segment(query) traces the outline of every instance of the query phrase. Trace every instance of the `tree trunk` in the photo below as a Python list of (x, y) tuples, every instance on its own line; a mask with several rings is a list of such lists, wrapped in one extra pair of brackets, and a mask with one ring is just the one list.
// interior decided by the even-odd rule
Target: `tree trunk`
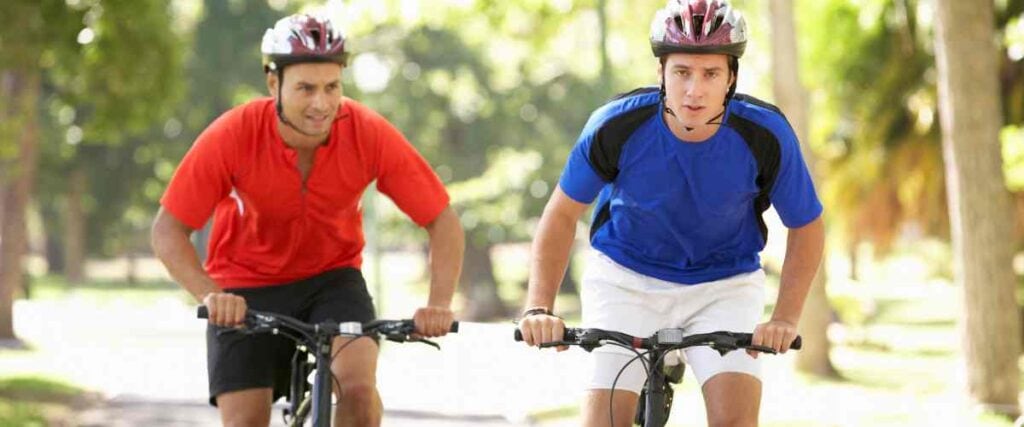
[(83, 204), (83, 199), (87, 190), (87, 176), (82, 166), (77, 164), (69, 175), (68, 188), (66, 197), (64, 249), (65, 271), (67, 282), (72, 285), (78, 285), (84, 283), (85, 279), (84, 269), (85, 259), (86, 226), (86, 219)]
[(1018, 399), (1020, 373), (1018, 365), (1021, 344), (1019, 314), (1015, 296), (1015, 279), (1012, 268), (1012, 231), (1010, 195), (1004, 184), (999, 136), (1001, 122), (1000, 95), (997, 77), (997, 50), (993, 25), (994, 13), (992, 0), (973, 1), (941, 0), (936, 3), (936, 55), (938, 70), (939, 104), (954, 256), (954, 277), (962, 292), (964, 312), (960, 318), (967, 373), (967, 387), (970, 397), (987, 409), (1013, 417), (1020, 414)]
[(18, 148), (16, 160), (0, 179), (3, 188), (4, 206), (3, 222), (0, 229), (0, 275), (0, 340), (9, 340), (16, 339), (13, 325), (13, 303), (16, 291), (23, 288), (24, 277), (22, 260), (27, 246), (27, 232), (25, 222), (25, 212), (31, 195), (38, 155), (38, 131), (36, 117), (36, 109), (40, 88), (40, 77), (38, 73), (27, 71), (10, 71), (4, 77), (2, 91), (12, 103), (13, 112), (5, 118), (9, 120), (17, 120), (18, 125), (16, 134)]
[(468, 290), (468, 302), (464, 315), (465, 319), (475, 321), (495, 320), (508, 316), (508, 310), (497, 291), (496, 281), (493, 274), (493, 266), (490, 254), (491, 247), (490, 243), (479, 244), (474, 236), (468, 236), (462, 278), (463, 283), (461, 288)]
[[(811, 151), (806, 147), (809, 135), (807, 94), (799, 79), (799, 57), (795, 34), (792, 0), (772, 0), (770, 4), (772, 36), (772, 59), (774, 81), (773, 90), (777, 104), (786, 114), (800, 142), (805, 160), (814, 173), (814, 160)], [(799, 325), (799, 331), (807, 343), (804, 349), (797, 353), (797, 368), (803, 372), (832, 377), (836, 376), (836, 371), (831, 362), (829, 356), (831, 346), (827, 337), (827, 329), (831, 321), (831, 312), (826, 293), (827, 273), (823, 264), (812, 284)]]

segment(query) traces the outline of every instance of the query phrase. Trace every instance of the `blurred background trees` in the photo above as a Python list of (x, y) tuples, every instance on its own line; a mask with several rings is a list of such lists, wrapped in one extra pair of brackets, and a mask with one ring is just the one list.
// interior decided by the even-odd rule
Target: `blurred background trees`
[[(30, 296), (32, 280), (42, 275), (61, 276), (71, 285), (90, 282), (88, 261), (122, 260), (125, 282), (141, 281), (149, 255), (147, 229), (167, 180), (198, 132), (229, 107), (266, 93), (257, 46), (264, 30), (285, 14), (325, 4), (310, 1), (174, 0), (10, 0), (0, 19), (0, 216), (0, 337), (14, 338), (11, 312), (14, 299)], [(594, 109), (615, 94), (656, 82), (656, 64), (646, 43), (651, 14), (664, 0), (399, 1), (329, 1), (325, 7), (343, 23), (356, 53), (344, 75), (346, 94), (376, 109), (393, 122), (428, 159), (449, 188), (468, 235), (460, 312), (466, 319), (506, 319), (520, 308), (527, 263), (524, 253), (537, 220), (584, 122)], [(801, 136), (827, 211), (830, 250), (821, 294), (810, 299), (804, 326), (821, 343), (834, 322), (854, 325), (879, 314), (857, 291), (856, 284), (875, 279), (872, 266), (908, 252), (924, 259), (933, 278), (954, 281), (954, 229), (971, 232), (981, 219), (951, 222), (950, 159), (943, 156), (943, 136), (970, 152), (998, 142), (1006, 179), (995, 188), (1010, 191), (1014, 206), (998, 206), (999, 214), (1020, 219), (1024, 207), (1024, 0), (992, 0), (991, 29), (980, 29), (996, 41), (994, 66), (973, 72), (996, 80), (997, 114), (989, 114), (999, 137), (975, 141), (939, 126), (941, 74), (936, 59), (941, 0), (803, 0), (763, 2), (735, 0), (748, 17), (752, 39), (742, 63), (738, 89), (781, 105)], [(423, 252), (424, 240), (389, 202), (369, 192), (367, 213), (374, 250)], [(805, 371), (833, 373), (827, 345), (801, 356)], [(575, 275), (568, 276), (559, 305), (571, 313), (575, 305)], [(1022, 289), (1005, 256), (993, 268), (1006, 269), (999, 286)], [(1015, 231), (998, 234), (1019, 253), (1024, 234), (1017, 219)], [(771, 243), (765, 257), (769, 272), (778, 272), (779, 245)], [(979, 259), (991, 259), (988, 246), (974, 249)], [(784, 241), (785, 230), (773, 229), (771, 239)]]

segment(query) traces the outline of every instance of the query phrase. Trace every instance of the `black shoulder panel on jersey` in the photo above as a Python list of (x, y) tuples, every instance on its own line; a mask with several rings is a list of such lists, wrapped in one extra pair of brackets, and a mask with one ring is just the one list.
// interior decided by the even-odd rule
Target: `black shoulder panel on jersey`
[(737, 131), (748, 147), (757, 163), (758, 175), (756, 181), (759, 191), (754, 201), (755, 214), (763, 238), (767, 242), (767, 227), (762, 217), (763, 213), (770, 205), (769, 197), (774, 186), (781, 165), (781, 149), (778, 139), (769, 129), (750, 120), (730, 113), (727, 125)]
[(763, 108), (770, 110), (778, 114), (788, 121), (783, 112), (778, 107), (773, 104), (767, 102), (755, 97), (746, 94), (742, 94), (736, 93), (733, 98), (738, 101), (747, 103)]
[(654, 104), (619, 115), (610, 119), (600, 126), (595, 133), (594, 140), (590, 146), (589, 159), (597, 174), (606, 182), (611, 182), (616, 178), (619, 171), (618, 164), (623, 147), (639, 126), (656, 114), (659, 108), (659, 104)]

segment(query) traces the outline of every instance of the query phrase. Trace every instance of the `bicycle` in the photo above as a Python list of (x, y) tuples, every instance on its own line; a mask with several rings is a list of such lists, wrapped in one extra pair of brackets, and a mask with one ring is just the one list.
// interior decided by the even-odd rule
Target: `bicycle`
[[(649, 337), (637, 337), (619, 332), (593, 328), (565, 328), (562, 341), (544, 343), (539, 346), (545, 348), (565, 345), (578, 346), (589, 352), (604, 345), (614, 345), (631, 350), (638, 355), (623, 366), (612, 385), (612, 392), (614, 396), (614, 385), (627, 366), (637, 360), (644, 364), (647, 374), (647, 378), (642, 389), (634, 419), (635, 424), (647, 427), (663, 427), (667, 422), (671, 409), (674, 393), (673, 384), (681, 383), (686, 364), (680, 360), (678, 364), (665, 366), (664, 359), (669, 352), (695, 346), (707, 346), (718, 351), (723, 356), (731, 351), (746, 349), (772, 354), (777, 353), (772, 347), (751, 344), (753, 334), (722, 331), (685, 336), (683, 330), (678, 328), (668, 328), (659, 330)], [(802, 346), (802, 338), (797, 336), (789, 347), (798, 351)], [(516, 328), (514, 336), (515, 341), (522, 341), (522, 332)], [(609, 415), (614, 425), (611, 401), (609, 407)], [(638, 350), (646, 350), (643, 354)]]
[[(308, 416), (312, 413), (312, 427), (327, 427), (331, 425), (331, 380), (336, 381), (330, 369), (331, 362), (351, 341), (340, 348), (332, 355), (330, 346), (335, 336), (359, 338), (366, 337), (380, 337), (393, 342), (419, 342), (441, 349), (438, 344), (429, 340), (412, 336), (416, 327), (412, 319), (396, 320), (375, 320), (362, 324), (358, 322), (346, 322), (336, 323), (325, 321), (313, 325), (285, 315), (249, 309), (246, 313), (243, 328), (223, 328), (216, 333), (240, 333), (250, 335), (266, 333), (283, 336), (295, 341), (297, 350), (293, 358), (288, 400), (282, 414), (285, 424), (294, 427), (303, 426)], [(197, 318), (208, 319), (207, 306), (198, 306)], [(450, 332), (458, 332), (458, 321), (452, 323)], [(314, 377), (311, 388), (308, 378), (312, 373)]]

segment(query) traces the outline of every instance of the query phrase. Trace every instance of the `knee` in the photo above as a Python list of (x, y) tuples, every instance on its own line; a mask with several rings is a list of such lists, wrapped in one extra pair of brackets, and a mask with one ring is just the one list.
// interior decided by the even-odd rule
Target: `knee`
[(723, 411), (721, 412), (708, 414), (708, 423), (709, 427), (756, 427), (758, 423), (756, 414), (753, 415), (740, 412), (731, 412)]
[(343, 384), (340, 387), (340, 398), (343, 404), (348, 407), (361, 408), (371, 408), (375, 406), (378, 399), (375, 385), (367, 382), (357, 382), (353, 383)]
[(265, 426), (269, 425), (270, 421), (269, 417), (262, 414), (248, 413), (238, 413), (234, 414), (222, 414), (222, 420), (224, 427), (248, 427)]

